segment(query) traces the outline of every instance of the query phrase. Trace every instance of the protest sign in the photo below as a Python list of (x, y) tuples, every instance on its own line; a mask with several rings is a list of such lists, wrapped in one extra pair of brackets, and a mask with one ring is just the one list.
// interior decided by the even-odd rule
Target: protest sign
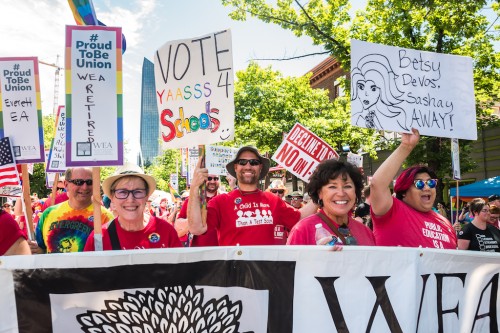
[(122, 39), (121, 28), (97, 26), (66, 26), (66, 56), (65, 60), (66, 90), (66, 166), (110, 166), (123, 164), (123, 130), (122, 107), (122, 56), (121, 47)]
[(208, 170), (208, 174), (222, 175), (224, 176), (228, 174), (226, 166), (230, 161), (232, 161), (238, 150), (239, 149), (229, 147), (219, 146), (214, 146), (208, 145), (206, 148), (206, 155), (205, 166)]
[(336, 151), (332, 148), (324, 141), (299, 123), (296, 123), (291, 130), (272, 157), (273, 160), (290, 172), (302, 180), (307, 182), (319, 163), (324, 160), (335, 158), (337, 160), (339, 156)]
[(59, 106), (56, 118), (55, 125), (55, 132), (54, 137), (52, 140), (46, 166), (46, 172), (52, 173), (57, 172), (64, 172), (66, 169), (66, 156), (65, 152), (66, 144), (66, 114), (64, 106)]
[(456, 180), (460, 180), (461, 178), (460, 166), (459, 153), (459, 144), (458, 139), (451, 139), (451, 145), (452, 165), (453, 179)]
[(17, 164), (44, 162), (44, 150), (41, 103), (39, 78), (38, 59), (35, 57), (8, 57), (0, 59), (0, 114), (0, 138), (6, 137), (10, 137), (12, 147)]
[(499, 309), (498, 302), (500, 262), (496, 253), (431, 249), (424, 248), (344, 246), (343, 251), (333, 252), (329, 246), (237, 246), (231, 247), (159, 249), (73, 253), (30, 256), (4, 256), (0, 265), (0, 332), (55, 332), (246, 332), (313, 333), (350, 332), (498, 332)]
[(183, 39), (169, 42), (162, 46), (155, 54), (155, 78), (160, 130), (160, 138), (163, 149), (174, 148), (182, 148), (202, 144), (208, 144), (232, 140), (234, 136), (234, 83), (232, 58), (231, 35), (230, 30), (223, 30), (196, 38)]
[(363, 156), (349, 152), (347, 155), (347, 162), (348, 162), (358, 167), (359, 168), (363, 167)]
[(476, 117), (473, 77), (472, 59), (468, 57), (429, 52), (351, 40), (351, 123), (355, 126), (409, 133), (415, 127), (422, 135), (477, 140)]
[(199, 150), (198, 146), (194, 146), (196, 147), (189, 147), (187, 150), (187, 185), (190, 186), (192, 178), (193, 178), (194, 171), (198, 162), (199, 156)]
[(174, 190), (178, 192), (178, 175), (177, 173), (173, 173), (171, 174), (170, 175), (170, 185)]

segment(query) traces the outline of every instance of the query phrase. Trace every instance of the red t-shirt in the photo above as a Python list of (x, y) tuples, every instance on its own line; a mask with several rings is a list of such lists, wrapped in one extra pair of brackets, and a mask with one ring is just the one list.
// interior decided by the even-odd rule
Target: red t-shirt
[(269, 245), (284, 244), (286, 234), (283, 232), (285, 228), (291, 229), (300, 219), (300, 211), (288, 205), (279, 197), (269, 192), (263, 192), (259, 190), (251, 192), (242, 192), (238, 188), (228, 193), (220, 194), (212, 199), (207, 205), (207, 225), (208, 229), (217, 229), (219, 242), (220, 246), (249, 245)]
[[(182, 247), (176, 231), (168, 222), (152, 215), (147, 225), (144, 229), (137, 231), (127, 231), (122, 228), (118, 222), (119, 217), (114, 219), (112, 223), (116, 226), (116, 230), (120, 245), (122, 250), (160, 248)], [(103, 250), (112, 250), (111, 242), (107, 228), (110, 225), (108, 224), (103, 226), (102, 233)], [(92, 231), (87, 240), (84, 251), (94, 251), (95, 247), (94, 242), (94, 232)]]
[(450, 222), (443, 216), (433, 211), (425, 212), (420, 212), (414, 209), (399, 199), (393, 198), (393, 204), (391, 208), (385, 215), (377, 216), (371, 211), (373, 227), (373, 233), (375, 237), (376, 244), (380, 246), (396, 246), (434, 248), (457, 249), (457, 236)]
[(4, 255), (11, 246), (20, 238), (25, 238), (26, 240), (26, 235), (22, 232), (17, 223), (12, 217), (11, 215), (2, 210), (0, 212), (0, 255)]
[[(201, 235), (193, 235), (193, 237), (190, 246), (192, 247), (215, 246), (219, 246), (217, 232), (214, 228)], [(187, 198), (184, 202), (178, 215), (178, 218), (187, 218), (187, 209), (189, 198)], [(216, 196), (207, 197), (207, 203), (213, 198)], [(187, 235), (181, 238), (181, 242), (186, 240), (182, 238), (187, 238)]]
[[(303, 219), (293, 227), (287, 241), (287, 245), (316, 245), (315, 235), (316, 233), (316, 224), (321, 223), (325, 229), (329, 231), (332, 235), (336, 235), (323, 220), (318, 215), (314, 214)], [(348, 228), (352, 235), (357, 240), (357, 245), (368, 246), (375, 246), (375, 240), (372, 231), (362, 223), (350, 217), (349, 216)], [(335, 221), (331, 220), (332, 223), (338, 228), (340, 227)]]

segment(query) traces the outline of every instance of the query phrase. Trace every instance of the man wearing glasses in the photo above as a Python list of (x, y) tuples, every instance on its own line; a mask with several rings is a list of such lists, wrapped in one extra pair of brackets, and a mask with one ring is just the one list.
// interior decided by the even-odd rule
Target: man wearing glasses
[(227, 164), (226, 168), (230, 175), (238, 180), (238, 188), (228, 193), (218, 195), (207, 204), (207, 212), (206, 217), (202, 215), (199, 198), (199, 188), (208, 178), (208, 169), (200, 167), (201, 158), (195, 170), (190, 191), (190, 200), (188, 206), (188, 222), (190, 232), (195, 235), (203, 234), (208, 230), (217, 229), (219, 245), (223, 246), (244, 245), (267, 245), (282, 244), (285, 237), (285, 228), (291, 229), (299, 220), (316, 212), (318, 206), (312, 202), (299, 210), (288, 205), (279, 197), (269, 192), (259, 190), (259, 181), (265, 178), (269, 170), (270, 160), (260, 155), (256, 147), (246, 146), (239, 149), (234, 160)]
[[(191, 242), (189, 245), (189, 238), (187, 241), (188, 243), (184, 243), (185, 246), (197, 247), (206, 246), (219, 246), (218, 242), (217, 231), (214, 229), (212, 229), (201, 235), (196, 235), (192, 236)], [(207, 203), (217, 195), (220, 184), (220, 180), (218, 176), (213, 174), (208, 174), (205, 184), (206, 184), (206, 195)], [(176, 230), (183, 229), (188, 229), (187, 214), (188, 207), (189, 203), (189, 196), (184, 200), (184, 201), (175, 223)]]
[[(36, 242), (30, 242), (32, 254), (49, 253), (76, 252), (83, 251), (87, 238), (94, 229), (94, 222), (92, 196), (93, 187), (92, 172), (91, 168), (85, 168), (78, 167), (66, 169), (64, 185), (68, 196), (68, 200), (56, 205), (48, 207), (43, 213), (37, 226), (35, 234), (36, 238)], [(113, 219), (113, 215), (105, 208), (101, 206), (101, 221), (103, 225)]]

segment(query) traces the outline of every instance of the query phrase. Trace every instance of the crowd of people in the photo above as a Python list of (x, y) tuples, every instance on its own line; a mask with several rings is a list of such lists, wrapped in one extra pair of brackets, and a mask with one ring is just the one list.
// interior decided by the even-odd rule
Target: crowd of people
[(98, 245), (94, 236), (94, 209), (100, 212), (103, 250), (121, 250), (201, 246), (268, 245), (332, 245), (333, 251), (340, 251), (345, 246), (396, 246), (500, 252), (500, 195), (492, 195), (486, 200), (479, 198), (472, 200), (453, 225), (448, 219), (448, 214), (442, 202), (435, 207), (437, 178), (433, 170), (424, 165), (412, 166), (402, 171), (397, 178), (391, 191), (390, 186), (406, 158), (416, 146), (420, 138), (418, 131), (402, 134), (400, 145), (382, 164), (374, 174), (369, 185), (363, 184), (363, 176), (359, 169), (350, 163), (338, 160), (327, 160), (320, 163), (311, 177), (305, 193), (295, 191), (290, 193), (282, 180), (274, 180), (264, 192), (259, 187), (260, 181), (266, 177), (270, 167), (270, 160), (259, 153), (255, 147), (246, 146), (239, 149), (234, 159), (226, 165), (230, 192), (221, 191), (220, 176), (209, 173), (200, 160), (194, 172), (189, 190), (181, 192), (181, 200), (172, 203), (165, 199), (160, 200), (158, 207), (152, 207), (151, 196), (156, 188), (156, 181), (139, 167), (128, 163), (116, 170), (115, 174), (105, 179), (102, 184), (103, 200), (101, 204), (92, 199), (94, 184), (91, 168), (69, 168), (61, 180), (64, 191), (54, 199), (54, 204), (40, 205), (35, 231), (35, 239), (29, 240), (11, 203), (4, 203), (0, 213), (0, 255), (94, 251)]

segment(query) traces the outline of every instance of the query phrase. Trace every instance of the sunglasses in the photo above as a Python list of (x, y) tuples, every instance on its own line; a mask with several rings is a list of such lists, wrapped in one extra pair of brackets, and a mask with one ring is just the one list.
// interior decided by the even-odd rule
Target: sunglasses
[(67, 180), (68, 182), (73, 184), (77, 186), (82, 186), (84, 183), (90, 186), (93, 184), (93, 180), (91, 179), (85, 179), (87, 180), (81, 179), (75, 179), (71, 180)]
[(208, 182), (209, 181), (213, 181), (211, 180), (215, 181), (218, 181), (219, 179), (219, 177), (212, 177), (211, 176), (207, 177)]
[(130, 194), (132, 194), (133, 198), (138, 199), (142, 199), (146, 197), (147, 193), (145, 189), (125, 190), (127, 189), (117, 189), (113, 191), (114, 195), (117, 199), (127, 199)]
[(416, 180), (414, 182), (415, 187), (420, 190), (423, 190), (426, 184), (430, 189), (431, 189), (435, 188), (437, 184), (437, 179), (430, 179), (426, 181), (424, 181), (420, 179)]
[(248, 163), (250, 163), (251, 166), (256, 166), (261, 164), (261, 161), (258, 159), (240, 159), (236, 161), (237, 164), (241, 166), (245, 166)]
[(276, 193), (283, 194), (284, 192), (284, 190), (282, 189), (277, 190), (279, 189), (271, 189), (271, 192), (275, 194)]

